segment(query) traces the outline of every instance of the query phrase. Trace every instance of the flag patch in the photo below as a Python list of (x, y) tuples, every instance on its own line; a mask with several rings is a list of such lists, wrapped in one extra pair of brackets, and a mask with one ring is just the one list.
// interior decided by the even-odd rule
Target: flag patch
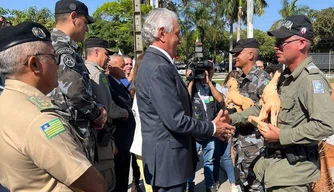
[(57, 135), (65, 131), (65, 128), (59, 118), (56, 118), (52, 120), (42, 125), (41, 124), (41, 129), (49, 140), (51, 139)]

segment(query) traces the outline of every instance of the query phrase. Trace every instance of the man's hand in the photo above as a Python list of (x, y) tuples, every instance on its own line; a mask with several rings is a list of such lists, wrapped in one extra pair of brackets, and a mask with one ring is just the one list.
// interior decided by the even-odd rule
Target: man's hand
[(259, 129), (260, 132), (263, 136), (266, 141), (271, 142), (278, 142), (279, 140), (279, 136), (280, 130), (279, 128), (274, 126), (271, 124), (267, 124), (268, 128), (269, 129), (265, 131), (261, 129)]
[(107, 119), (107, 112), (105, 108), (100, 106), (99, 108), (100, 110), (100, 116), (94, 120), (95, 128), (99, 130), (103, 128), (105, 123), (106, 123)]
[(207, 70), (205, 70), (205, 82), (203, 83), (210, 85), (208, 84), (212, 83), (209, 77), (209, 74)]
[(226, 111), (223, 116), (223, 110), (220, 110), (218, 114), (214, 120), (211, 122), (215, 123), (216, 127), (216, 131), (214, 135), (216, 137), (223, 141), (228, 139), (234, 135), (235, 131), (235, 127), (229, 124), (230, 120), (227, 111)]

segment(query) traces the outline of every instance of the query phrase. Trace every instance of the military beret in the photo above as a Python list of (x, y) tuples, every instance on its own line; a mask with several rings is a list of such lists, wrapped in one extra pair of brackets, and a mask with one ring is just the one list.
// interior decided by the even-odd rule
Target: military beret
[(112, 50), (108, 49), (109, 45), (109, 43), (108, 42), (97, 37), (89, 37), (89, 38), (85, 40), (84, 47), (86, 48), (90, 48), (97, 47), (104, 48), (108, 51), (108, 55), (109, 54), (115, 53)]
[(259, 44), (257, 40), (253, 38), (247, 38), (245, 39), (241, 39), (237, 42), (235, 48), (229, 52), (232, 53), (232, 54), (241, 52), (244, 48), (259, 48)]
[(57, 2), (55, 6), (55, 14), (59, 14), (70, 13), (74, 11), (79, 14), (84, 15), (88, 21), (88, 24), (94, 23), (95, 22), (93, 18), (90, 16), (89, 15), (87, 6), (83, 3), (79, 1), (75, 0), (61, 0)]
[(270, 31), (267, 32), (269, 36), (273, 36), (279, 39), (284, 39), (291, 36), (295, 35), (303, 37), (307, 39), (312, 40), (314, 36), (313, 28), (310, 19), (303, 15), (293, 15), (288, 17), (281, 23), (281, 24), (280, 28), (276, 30)]
[(51, 42), (50, 36), (50, 32), (42, 25), (38, 23), (34, 22), (24, 22), (15, 26), (11, 26), (3, 28), (0, 29), (0, 51), (3, 51), (13, 46), (28, 42), (39, 41), (47, 41)]

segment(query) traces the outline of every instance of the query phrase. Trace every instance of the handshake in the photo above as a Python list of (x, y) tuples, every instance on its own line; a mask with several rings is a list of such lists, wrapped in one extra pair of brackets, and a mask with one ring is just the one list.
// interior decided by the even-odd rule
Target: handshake
[(231, 121), (231, 120), (228, 114), (228, 112), (225, 108), (224, 112), (223, 110), (220, 110), (218, 114), (214, 120), (212, 121), (216, 126), (216, 131), (213, 135), (223, 141), (227, 140), (233, 136), (234, 136), (235, 132), (235, 126), (230, 125)]

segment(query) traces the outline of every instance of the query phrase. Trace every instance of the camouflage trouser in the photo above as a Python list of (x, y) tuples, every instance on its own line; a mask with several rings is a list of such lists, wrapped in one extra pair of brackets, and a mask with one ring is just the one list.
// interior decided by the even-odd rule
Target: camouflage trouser
[(256, 162), (260, 156), (260, 152), (263, 147), (263, 139), (259, 138), (257, 138), (255, 134), (252, 134), (248, 135), (239, 135), (235, 142), (234, 146), (235, 148), (236, 153), (235, 158), (236, 166), (238, 173), (240, 181), (238, 184), (241, 185), (242, 190), (248, 192), (248, 191), (257, 192), (263, 192), (264, 190), (263, 186), (260, 181), (257, 180), (255, 175), (253, 171), (253, 168)]

